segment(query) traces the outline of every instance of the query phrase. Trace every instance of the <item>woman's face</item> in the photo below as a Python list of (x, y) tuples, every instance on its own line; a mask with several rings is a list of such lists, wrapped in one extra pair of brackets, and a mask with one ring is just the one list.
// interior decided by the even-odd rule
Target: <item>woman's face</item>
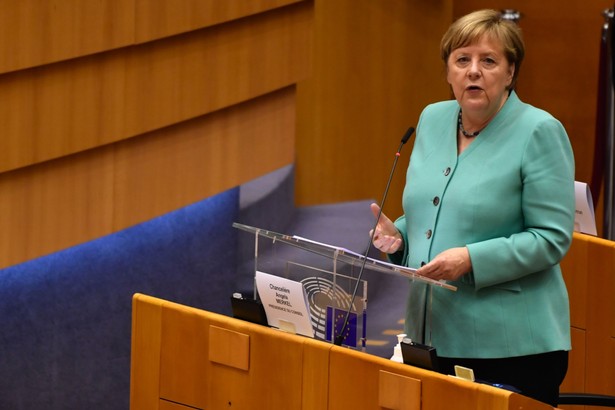
[(465, 113), (484, 116), (483, 117), (489, 119), (494, 116), (504, 103), (508, 95), (508, 88), (511, 84), (515, 67), (507, 62), (501, 43), (484, 36), (468, 46), (458, 48), (452, 51), (447, 61), (447, 81), (451, 86), (456, 99)]

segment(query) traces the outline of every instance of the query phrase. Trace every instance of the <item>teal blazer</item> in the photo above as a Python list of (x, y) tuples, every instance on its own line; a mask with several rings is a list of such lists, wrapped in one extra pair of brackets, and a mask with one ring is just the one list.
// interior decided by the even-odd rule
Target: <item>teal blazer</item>
[(459, 290), (453, 291), (412, 281), (407, 304), (406, 331), (411, 338), (436, 346), (439, 355), (447, 357), (492, 358), (510, 357), (570, 349), (569, 301), (559, 264), (571, 244), (575, 209), (574, 186), (574, 159), (570, 143), (562, 124), (546, 112), (523, 103), (513, 91), (502, 109), (462, 154), (457, 156), (457, 118), (460, 106), (453, 100), (430, 105), (422, 112), (417, 129), (417, 136), (411, 156), (403, 198), (404, 215), (395, 222), (405, 241), (404, 253), (392, 256), (393, 261), (412, 267), (419, 267), (446, 249), (467, 246), (473, 270), (453, 283)]

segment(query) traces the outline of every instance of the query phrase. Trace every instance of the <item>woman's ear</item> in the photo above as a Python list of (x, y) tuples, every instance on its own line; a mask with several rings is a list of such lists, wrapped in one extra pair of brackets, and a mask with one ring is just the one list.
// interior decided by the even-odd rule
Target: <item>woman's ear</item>
[(508, 86), (506, 87), (510, 88), (512, 84), (516, 67), (514, 63), (511, 63), (509, 67), (509, 77)]

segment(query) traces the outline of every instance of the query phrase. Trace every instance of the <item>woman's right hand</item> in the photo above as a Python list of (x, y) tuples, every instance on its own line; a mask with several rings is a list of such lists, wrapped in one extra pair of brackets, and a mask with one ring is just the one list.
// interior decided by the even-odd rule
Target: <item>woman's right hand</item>
[[(373, 240), (372, 240), (374, 247), (385, 253), (392, 254), (404, 249), (403, 248), (403, 240), (401, 234), (390, 219), (383, 213), (382, 213), (375, 229), (375, 234), (372, 229), (369, 233), (371, 237), (373, 232)], [(380, 208), (377, 204), (373, 203), (370, 206), (372, 212), (377, 219), (380, 212)]]

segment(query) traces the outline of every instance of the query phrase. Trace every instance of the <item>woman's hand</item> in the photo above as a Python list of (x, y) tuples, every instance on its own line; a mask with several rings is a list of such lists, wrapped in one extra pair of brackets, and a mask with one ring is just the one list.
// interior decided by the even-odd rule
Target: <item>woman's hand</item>
[(472, 270), (472, 265), (468, 249), (465, 247), (458, 247), (449, 249), (439, 254), (431, 261), (417, 270), (417, 274), (436, 280), (448, 280), (453, 281), (458, 279), (465, 274)]
[[(378, 221), (374, 234), (372, 229), (369, 233), (371, 237), (373, 232), (373, 245), (381, 251), (390, 254), (403, 250), (403, 240), (401, 235), (393, 223), (386, 215), (382, 213)], [(370, 205), (373, 215), (377, 218), (380, 212), (380, 208), (377, 204), (373, 203)]]

